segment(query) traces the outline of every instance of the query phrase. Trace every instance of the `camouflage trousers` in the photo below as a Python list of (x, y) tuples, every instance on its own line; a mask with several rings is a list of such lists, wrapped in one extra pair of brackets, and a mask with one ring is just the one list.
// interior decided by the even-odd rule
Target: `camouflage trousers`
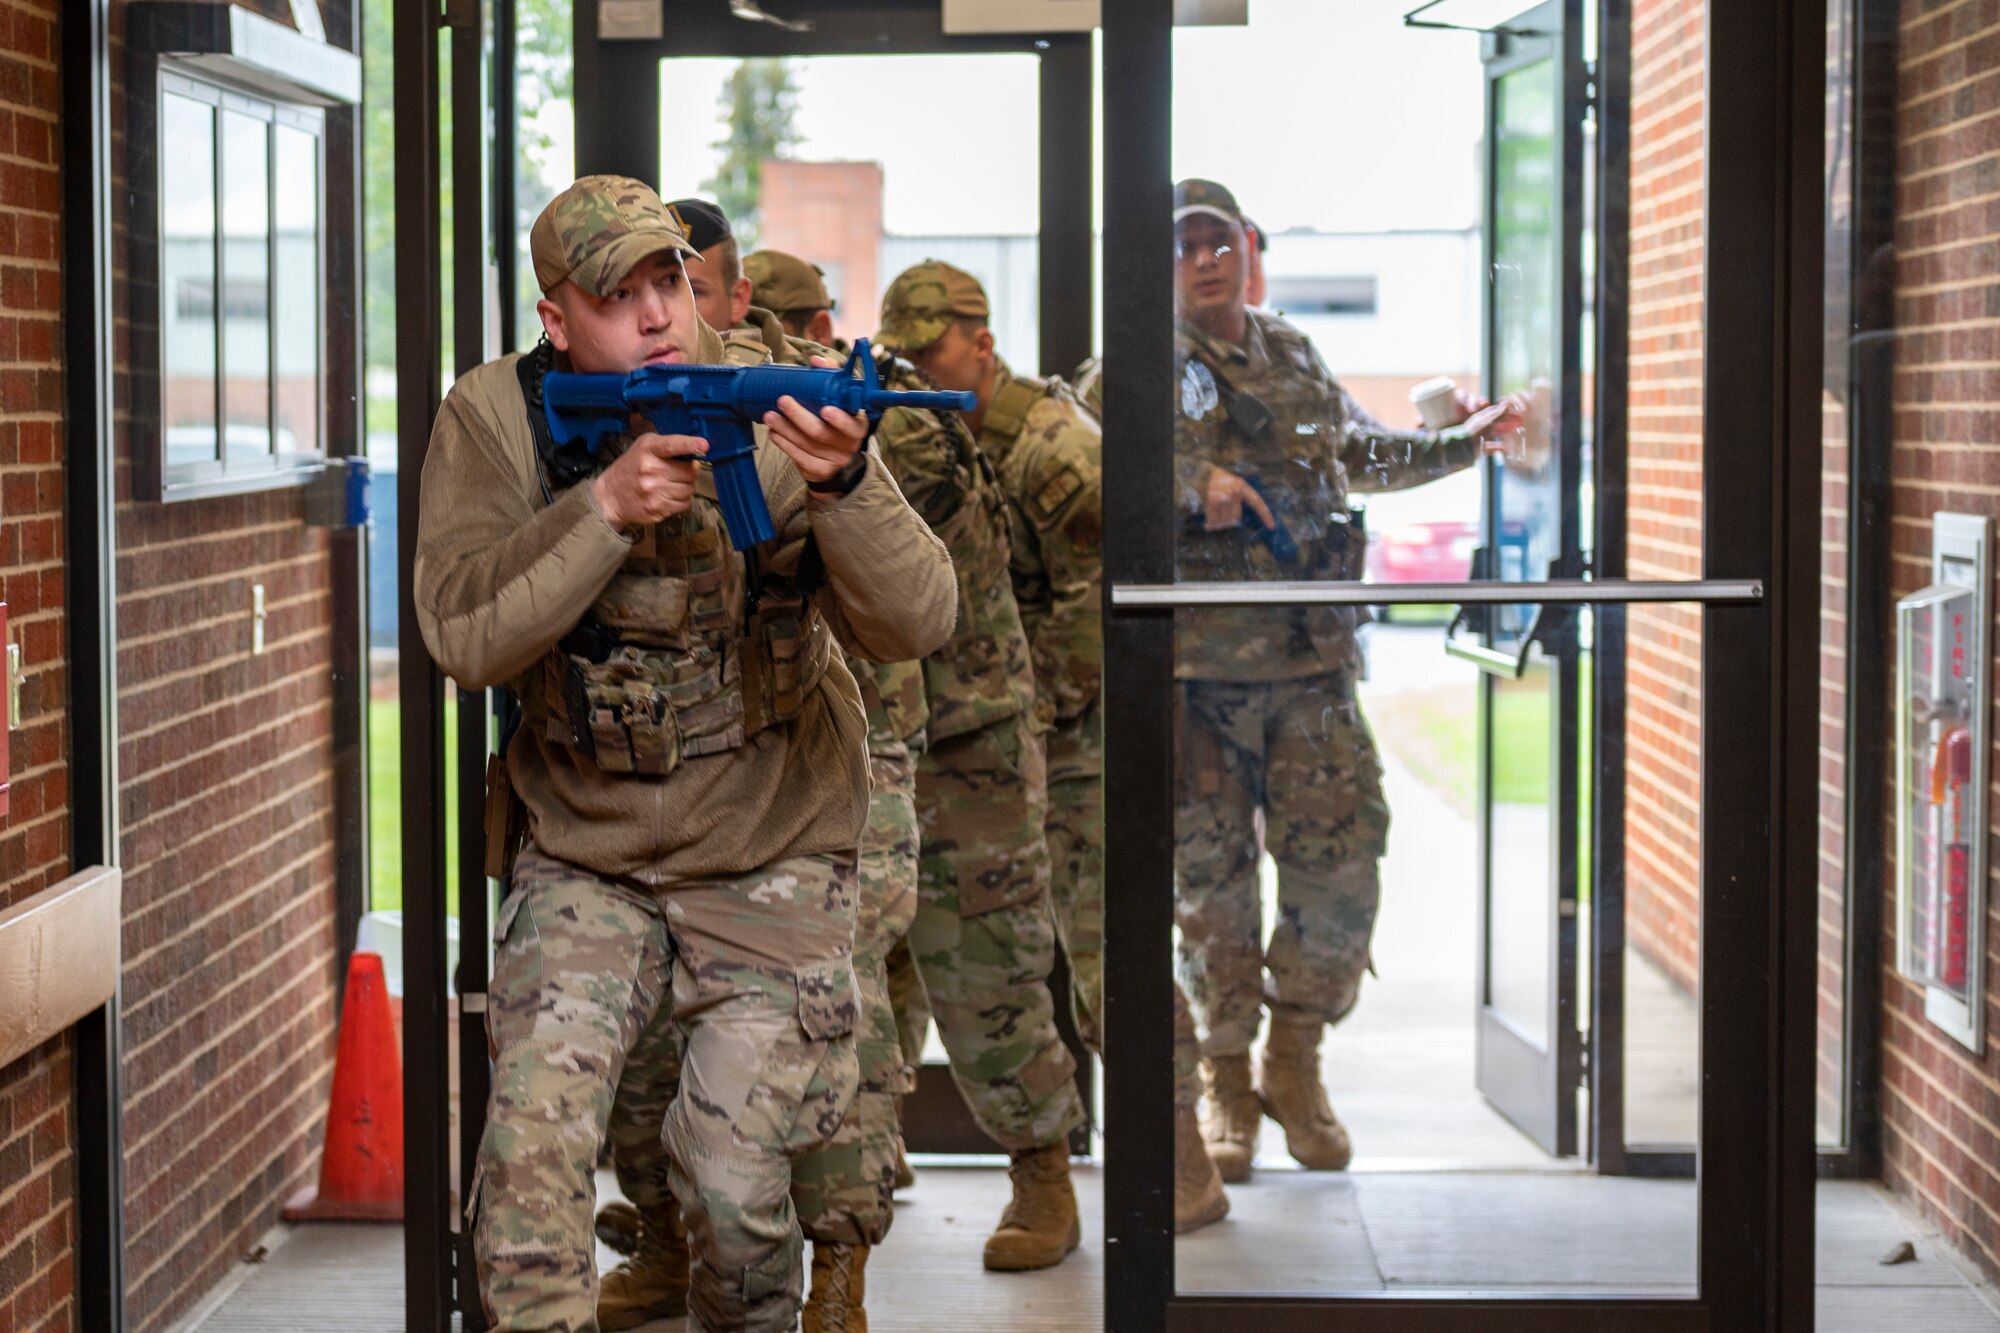
[[(1382, 795), (1380, 759), (1346, 676), (1326, 674), (1275, 682), (1184, 681), (1177, 739), (1180, 762), (1176, 808), (1176, 917), (1180, 932), (1179, 975), (1200, 1028), (1204, 1055), (1234, 1055), (1249, 1051), (1267, 1001), (1275, 1017), (1332, 1023), (1345, 1016), (1357, 1000), (1379, 901), (1378, 861), (1385, 849), (1390, 815)], [(1264, 817), (1263, 843), (1278, 867), (1277, 919), (1267, 943), (1262, 937), (1258, 813)]]
[(914, 1071), (922, 1066), (925, 1041), (933, 1015), (906, 935), (890, 952), (887, 962), (887, 989), (895, 1026), (905, 1062)]
[(1073, 1080), (1075, 1061), (1057, 1033), (1048, 978), (1054, 963), (1055, 937), (1047, 902), (1049, 863), (1044, 831), (1047, 794), (1044, 748), (1025, 718), (1017, 717), (933, 744), (918, 762), (917, 810), (921, 831), (918, 910), (909, 934), (910, 951), (948, 1056), (956, 1084), (982, 1130), (1007, 1151), (1041, 1147), (1061, 1140), (1085, 1118)]
[[(873, 794), (861, 848), (853, 962), (860, 1009), (855, 1044), (861, 1076), (854, 1102), (829, 1142), (793, 1162), (791, 1195), (802, 1233), (816, 1242), (875, 1245), (885, 1237), (893, 1219), (893, 1186), (899, 1130), (894, 1101), (910, 1089), (914, 1075), (904, 1058), (886, 987), (886, 957), (904, 939), (916, 910), (917, 829), (914, 808), (914, 761), (907, 756), (870, 758)], [(634, 1045), (617, 1088), (609, 1125), (613, 1165), (622, 1193), (644, 1211), (670, 1202), (671, 1159), (661, 1131), (681, 1079), (681, 1055), (672, 1006), (663, 1004)]]
[(792, 1160), (830, 1139), (855, 1093), (857, 1004), (851, 960), (855, 883), (853, 861), (829, 856), (786, 859), (749, 875), (685, 884), (656, 897), (547, 856), (531, 844), (521, 854), (496, 924), (497, 949), (487, 1011), (495, 1080), (472, 1195), (474, 1249), (482, 1295), (493, 1329), (571, 1333), (596, 1328), (593, 1173), (627, 1051), (653, 1018), (670, 986), (683, 1063), (683, 1091), (663, 1113), (671, 1182), (692, 1236), (690, 1330), (791, 1330), (798, 1317), (803, 1280), (800, 1234), (790, 1197)]
[(1082, 719), (1058, 725), (1047, 737), (1049, 805), (1045, 833), (1052, 865), (1050, 906), (1070, 972), (1072, 1017), (1081, 1040), (1094, 1053), (1102, 1055), (1103, 932), (1104, 926), (1103, 794), (1101, 724), (1095, 708)]

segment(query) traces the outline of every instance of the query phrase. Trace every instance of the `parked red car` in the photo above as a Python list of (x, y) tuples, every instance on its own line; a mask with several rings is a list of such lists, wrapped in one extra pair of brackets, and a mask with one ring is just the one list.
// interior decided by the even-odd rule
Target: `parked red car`
[(1384, 533), (1371, 530), (1367, 558), (1367, 581), (1377, 583), (1457, 582), (1466, 578), (1473, 553), (1478, 543), (1477, 525), (1471, 521), (1443, 520), (1408, 523)]

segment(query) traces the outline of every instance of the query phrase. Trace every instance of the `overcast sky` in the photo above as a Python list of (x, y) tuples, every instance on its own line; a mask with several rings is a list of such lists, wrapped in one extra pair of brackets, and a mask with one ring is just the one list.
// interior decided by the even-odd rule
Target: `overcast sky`
[[(1476, 221), (1476, 175), (1482, 88), (1476, 35), (1403, 28), (1407, 0), (1252, 0), (1249, 27), (1178, 30), (1175, 41), (1174, 174), (1220, 178), (1265, 228), (1375, 229), (1466, 226)], [(796, 60), (803, 160), (878, 160), (885, 166), (885, 227), (898, 234), (1031, 233), (1037, 228), (1035, 59), (1025, 55), (942, 57), (851, 57)], [(731, 61), (685, 60), (670, 62), (663, 76), (664, 195), (694, 194), (715, 163), (711, 143), (722, 135), (717, 99)]]

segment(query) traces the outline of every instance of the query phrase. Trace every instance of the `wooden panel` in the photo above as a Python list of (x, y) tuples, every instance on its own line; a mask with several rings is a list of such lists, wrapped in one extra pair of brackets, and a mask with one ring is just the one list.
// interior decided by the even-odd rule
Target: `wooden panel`
[(0, 1066), (4, 1066), (109, 1001), (117, 986), (120, 948), (120, 873), (116, 868), (97, 867), (73, 876), (0, 913)]

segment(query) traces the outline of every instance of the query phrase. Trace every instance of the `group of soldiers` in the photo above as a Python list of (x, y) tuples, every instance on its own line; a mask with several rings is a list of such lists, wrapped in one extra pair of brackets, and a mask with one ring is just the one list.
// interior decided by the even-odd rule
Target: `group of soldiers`
[[(1046, 1269), (1081, 1243), (1067, 1140), (1086, 1118), (1049, 984), (1058, 940), (1069, 962), (1075, 1029), (1102, 1053), (1101, 445), (1094, 364), (1069, 384), (1014, 372), (996, 348), (987, 293), (970, 273), (930, 260), (897, 276), (884, 298), (872, 352), (884, 387), (964, 390), (977, 404), (963, 414), (897, 406), (873, 421), (787, 399), (761, 423), (756, 461), (778, 537), (740, 554), (730, 548), (699, 437), (655, 434), (645, 422), (599, 453), (552, 438), (539, 391), (548, 370), (624, 374), (652, 363), (834, 365), (846, 357), (820, 270), (770, 249), (743, 256), (722, 212), (699, 199), (666, 204), (637, 180), (584, 177), (548, 205), (530, 233), (545, 340), (461, 377), (441, 409), (425, 467), (414, 594), (430, 652), (464, 686), (508, 686), (521, 703), (489, 836), (506, 879), (488, 1007), (495, 1084), (467, 1210), (488, 1318), (498, 1330), (615, 1330), (687, 1312), (691, 1330), (791, 1330), (865, 1330), (865, 1267), (911, 1177), (898, 1118), (932, 1020), (976, 1122), (1010, 1156), (1011, 1197), (983, 1252), (989, 1270)], [(1371, 741), (1354, 703), (1354, 618), (1326, 610), (1187, 615), (1177, 633), (1181, 994), (1176, 994), (1176, 1229), (1205, 1225), (1228, 1211), (1222, 1181), (1247, 1179), (1262, 1114), (1277, 1118), (1302, 1165), (1338, 1170), (1350, 1151), (1316, 1071), (1319, 1035), (1352, 1007), (1367, 958), (1387, 816)], [(1184, 578), (1359, 577), (1359, 541), (1345, 538), (1347, 475), (1406, 486), (1468, 464), (1513, 409), (1465, 402), (1467, 421), (1444, 432), (1389, 431), (1358, 409), (1295, 329), (1250, 306), (1253, 235), (1223, 188), (1196, 180), (1176, 188), (1182, 366), (1174, 457), (1185, 513)], [(1266, 847), (1280, 868), (1279, 924), (1263, 943), (1256, 865)], [(594, 1170), (606, 1145), (626, 1204), (594, 1216)], [(629, 1256), (598, 1281), (593, 1240), (600, 1233)], [(1248, 1061), (1264, 1007), (1274, 1016), (1257, 1084)]]

